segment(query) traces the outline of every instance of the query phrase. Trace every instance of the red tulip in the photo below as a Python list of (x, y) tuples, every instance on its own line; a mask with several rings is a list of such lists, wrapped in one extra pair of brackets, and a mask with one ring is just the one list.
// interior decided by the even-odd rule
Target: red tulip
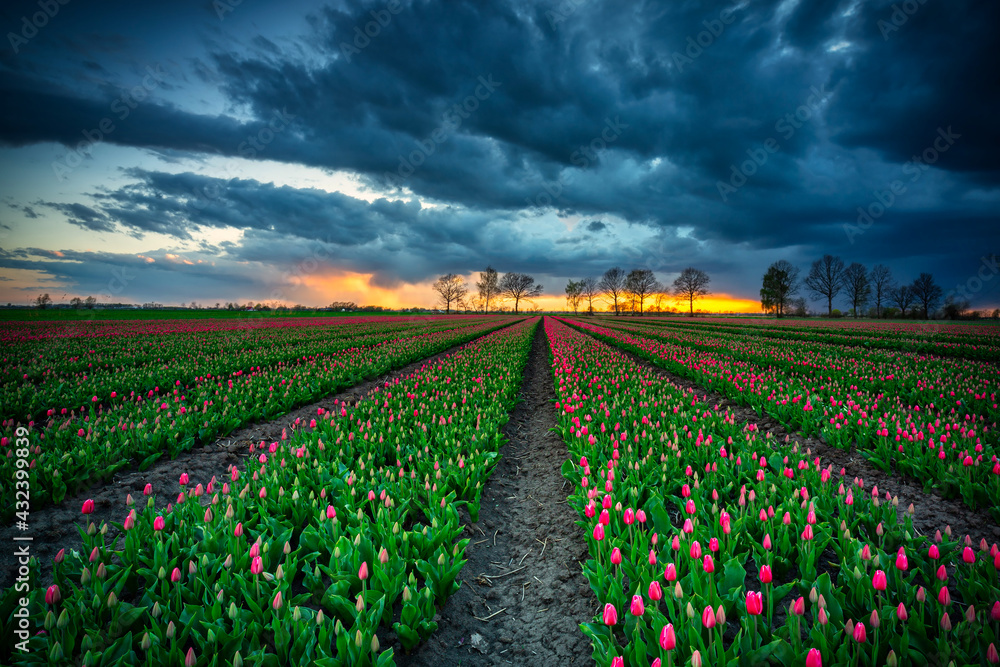
[(858, 643), (865, 643), (867, 638), (865, 625), (859, 621), (854, 627), (853, 632), (853, 636), (854, 640)]
[(763, 609), (761, 592), (747, 592), (746, 601), (747, 613), (754, 616), (761, 614)]
[(84, 501), (82, 506), (82, 510), (81, 510), (83, 514), (89, 514), (93, 513), (94, 509), (94, 502), (91, 498)]
[(802, 616), (805, 612), (804, 603), (804, 598), (800, 596), (799, 598), (794, 601), (792, 608), (794, 614)]
[(617, 622), (617, 611), (613, 604), (607, 603), (604, 608), (603, 613), (603, 621), (606, 626), (614, 626)]
[(940, 591), (938, 595), (938, 600), (941, 605), (947, 606), (951, 604), (951, 600), (950, 593), (946, 585)]
[(963, 551), (963, 561), (968, 564), (974, 563), (976, 559), (975, 554), (970, 547), (966, 546)]

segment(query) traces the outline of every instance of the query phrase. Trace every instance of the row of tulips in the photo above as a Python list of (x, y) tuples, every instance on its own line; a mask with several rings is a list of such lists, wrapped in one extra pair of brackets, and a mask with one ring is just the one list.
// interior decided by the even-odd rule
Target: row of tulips
[[(81, 409), (51, 408), (42, 423), (28, 422), (33, 441), (29, 469), (32, 509), (58, 501), (136, 462), (143, 469), (162, 456), (174, 457), (180, 452), (229, 433), (247, 422), (270, 419), (348, 386), (473, 339), (510, 322), (506, 317), (452, 323), (448, 328), (428, 332), (422, 327), (413, 335), (385, 341), (384, 334), (360, 341), (368, 345), (347, 347), (336, 353), (317, 355), (294, 364), (260, 367), (219, 376), (211, 373), (185, 381), (175, 380), (165, 387), (142, 392), (126, 388), (110, 392), (106, 403), (92, 401)], [(12, 480), (18, 457), (14, 457), (16, 420), (6, 419), (0, 429), (0, 475)], [(5, 521), (26, 506), (16, 504), (13, 485), (0, 487), (0, 508)]]
[(593, 642), (593, 654), (598, 666), (725, 665), (850, 665), (997, 664), (1000, 632), (1000, 548), (951, 535), (950, 528), (930, 538), (913, 534), (911, 512), (860, 479), (848, 479), (796, 444), (761, 435), (754, 424), (737, 422), (731, 412), (702, 404), (694, 393), (670, 384), (616, 349), (557, 321), (547, 321), (560, 429), (571, 454), (562, 471), (575, 487), (569, 502), (578, 512), (590, 555), (583, 569), (603, 609), (594, 621), (580, 626)]
[(100, 403), (109, 405), (111, 391), (121, 392), (124, 386), (142, 393), (180, 381), (184, 384), (206, 375), (221, 376), (246, 369), (296, 363), (349, 348), (376, 344), (383, 341), (472, 324), (476, 321), (435, 318), (418, 321), (364, 322), (356, 324), (340, 323), (309, 327), (271, 327), (240, 330), (223, 330), (207, 333), (181, 333), (152, 336), (116, 336), (99, 339), (60, 338), (37, 342), (26, 342), (5, 351), (10, 361), (0, 382), (0, 418), (15, 418), (26, 422), (54, 407), (84, 405), (97, 396)]
[[(523, 321), (485, 336), (406, 377), (387, 382), (354, 405), (318, 412), (315, 426), (274, 443), (255, 445), (245, 467), (233, 467), (225, 479), (197, 483), (182, 474), (175, 502), (157, 512), (149, 486), (146, 501), (129, 498), (123, 511), (122, 540), (107, 544), (107, 525), (80, 527), (85, 549), (56, 555), (53, 585), (30, 592), (31, 622), (39, 632), (29, 639), (28, 651), (0, 657), (5, 664), (146, 665), (279, 665), (364, 666), (393, 664), (392, 636), (407, 650), (435, 631), (435, 611), (456, 588), (467, 540), (456, 541), (461, 532), (458, 509), (463, 503), (475, 515), (481, 488), (493, 468), (501, 441), (500, 431), (518, 391), (536, 321)], [(15, 589), (8, 590), (0, 606), (12, 610)], [(4, 615), (6, 637), (14, 620)], [(83, 506), (84, 515), (94, 511), (91, 501)]]
[(995, 364), (950, 358), (926, 358), (911, 354), (872, 351), (815, 343), (784, 347), (738, 335), (704, 337), (637, 324), (615, 324), (612, 328), (574, 323), (609, 342), (647, 358), (651, 362), (690, 379), (760, 413), (767, 413), (788, 427), (822, 437), (828, 444), (844, 448), (857, 447), (872, 463), (887, 471), (895, 469), (921, 480), (946, 497), (960, 496), (971, 508), (986, 507), (1000, 520), (1000, 431), (995, 428), (999, 415)]
[(874, 326), (870, 323), (848, 323), (838, 326), (800, 326), (785, 324), (785, 320), (727, 320), (723, 319), (697, 320), (672, 318), (650, 320), (650, 324), (679, 330), (744, 334), (776, 341), (802, 341), (861, 347), (867, 349), (881, 349), (1000, 362), (1000, 327), (991, 325), (952, 325), (946, 328), (939, 325), (923, 323), (895, 324), (890, 328)]

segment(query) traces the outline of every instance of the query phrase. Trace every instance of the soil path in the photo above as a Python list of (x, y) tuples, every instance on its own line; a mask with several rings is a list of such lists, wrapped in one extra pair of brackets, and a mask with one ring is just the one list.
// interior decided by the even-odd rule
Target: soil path
[(657, 376), (685, 389), (691, 390), (707, 405), (730, 410), (737, 420), (756, 424), (761, 431), (782, 439), (788, 438), (821, 459), (823, 466), (833, 464), (834, 473), (838, 475), (841, 468), (845, 468), (845, 479), (852, 481), (857, 477), (864, 480), (865, 488), (870, 491), (876, 484), (883, 501), (886, 492), (899, 498), (898, 513), (901, 521), (907, 507), (912, 503), (914, 507), (913, 524), (918, 533), (932, 537), (937, 530), (943, 531), (950, 525), (955, 539), (969, 535), (977, 545), (982, 538), (990, 545), (1000, 541), (1000, 528), (986, 509), (972, 510), (959, 499), (945, 499), (935, 492), (925, 492), (919, 481), (899, 473), (889, 474), (874, 466), (855, 448), (848, 451), (830, 445), (816, 437), (806, 437), (787, 429), (779, 422), (768, 415), (762, 415), (696, 383), (664, 369), (629, 351), (616, 347), (614, 348), (651, 371)]
[(407, 657), (396, 644), (396, 663), (405, 667), (427, 666), (531, 664), (561, 666), (592, 665), (590, 644), (578, 625), (594, 618), (599, 606), (581, 571), (588, 554), (575, 521), (579, 518), (566, 502), (569, 490), (560, 470), (569, 453), (561, 438), (549, 429), (556, 425), (555, 395), (549, 360), (549, 347), (543, 324), (539, 324), (527, 364), (521, 398), (503, 432), (509, 441), (501, 449), (501, 458), (484, 490), (478, 523), (466, 524), (464, 536), (472, 539), (466, 551), (467, 562), (460, 575), (461, 587), (446, 603), (438, 617), (439, 630)]
[[(127, 496), (131, 493), (138, 507), (145, 507), (144, 487), (149, 482), (156, 494), (156, 506), (161, 508), (174, 501), (181, 488), (178, 483), (181, 474), (186, 472), (190, 479), (190, 489), (199, 483), (206, 485), (215, 476), (220, 484), (227, 480), (230, 466), (239, 464), (249, 453), (250, 444), (281, 440), (283, 430), (289, 433), (296, 428), (307, 428), (320, 407), (326, 412), (344, 403), (352, 406), (384, 382), (413, 373), (423, 365), (452, 354), (470, 343), (464, 343), (326, 397), (316, 402), (296, 409), (274, 420), (246, 425), (210, 444), (199, 445), (171, 460), (162, 458), (144, 472), (134, 468), (126, 470), (57, 505), (48, 506), (31, 512), (28, 532), (22, 533), (10, 525), (0, 527), (0, 543), (13, 544), (13, 536), (32, 535), (31, 554), (38, 558), (40, 567), (40, 585), (50, 583), (53, 556), (61, 549), (79, 549), (82, 543), (76, 525), (87, 525), (80, 509), (86, 499), (94, 499), (95, 509), (88, 519), (98, 527), (104, 522), (108, 523), (107, 543), (112, 545), (119, 532), (110, 522), (122, 523), (128, 513), (126, 504)], [(0, 554), (0, 590), (13, 584), (17, 561), (13, 549), (5, 549)]]

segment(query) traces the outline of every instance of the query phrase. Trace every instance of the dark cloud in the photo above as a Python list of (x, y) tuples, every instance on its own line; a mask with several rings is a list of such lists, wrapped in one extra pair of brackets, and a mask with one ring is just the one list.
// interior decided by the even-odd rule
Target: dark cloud
[[(243, 229), (242, 243), (222, 250), (262, 260), (276, 236), (287, 240), (282, 261), (295, 261), (304, 242), (327, 243), (336, 258), (388, 282), (422, 278), (441, 270), (468, 271), (500, 258), (524, 270), (568, 271), (569, 260), (586, 261), (585, 270), (618, 260), (627, 242), (585, 251), (563, 234), (534, 238), (515, 222), (551, 208), (592, 221), (581, 227), (604, 238), (625, 220), (663, 241), (659, 260), (643, 247), (627, 256), (674, 272), (692, 256), (733, 276), (718, 281), (751, 296), (765, 264), (781, 255), (804, 260), (830, 250), (867, 263), (884, 261), (959, 279), (974, 251), (996, 240), (999, 131), (993, 117), (1000, 106), (1000, 52), (992, 33), (1000, 21), (1000, 4), (986, 0), (918, 4), (916, 12), (900, 15), (893, 1), (821, 0), (689, 3), (526, 3), (506, 1), (407, 2), (363, 36), (384, 2), (345, 0), (336, 5), (302, 10), (306, 34), (248, 32), (232, 41), (217, 23), (203, 30), (202, 49), (168, 61), (162, 87), (122, 119), (113, 118), (113, 100), (141, 77), (145, 63), (134, 55), (143, 36), (153, 38), (155, 23), (129, 32), (110, 17), (106, 40), (98, 46), (99, 21), (75, 32), (67, 19), (29, 59), (0, 58), (0, 94), (15, 102), (0, 109), (0, 142), (11, 147), (54, 141), (74, 149), (105, 116), (115, 120), (106, 142), (148, 149), (161, 158), (244, 157), (349, 171), (384, 196), (371, 203), (317, 190), (145, 170), (130, 171), (131, 184), (58, 209), (71, 223), (90, 230), (159, 233), (194, 242), (205, 229)], [(844, 230), (895, 180), (905, 180), (908, 189), (860, 236)], [(907, 170), (947, 129), (960, 136), (912, 181)], [(746, 163), (754, 172), (724, 200), (718, 186)], [(149, 8), (171, 35), (184, 35), (180, 19)], [(263, 26), (271, 15), (243, 4), (241, 18)], [(224, 113), (196, 111), (210, 95), (221, 96)], [(405, 200), (396, 185), (440, 206), (432, 208)], [(204, 8), (179, 15), (197, 23), (215, 18)], [(756, 263), (744, 270), (719, 255)], [(49, 46), (63, 29), (63, 47)]]

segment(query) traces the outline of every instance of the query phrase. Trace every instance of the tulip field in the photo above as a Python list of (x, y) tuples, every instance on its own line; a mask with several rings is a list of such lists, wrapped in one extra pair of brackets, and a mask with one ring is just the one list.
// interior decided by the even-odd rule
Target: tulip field
[[(528, 371), (546, 386), (542, 405), (555, 407), (539, 428), (560, 448), (561, 474), (554, 485), (579, 555), (568, 565), (591, 592), (593, 615), (573, 619), (592, 651), (564, 663), (619, 667), (730, 665), (1000, 665), (1000, 547), (955, 533), (946, 524), (928, 534), (915, 525), (913, 506), (823, 460), (805, 440), (856, 452), (873, 473), (916, 479), (931, 497), (949, 498), (1000, 523), (1000, 440), (996, 428), (1000, 327), (945, 326), (928, 333), (908, 324), (591, 317), (480, 315), (419, 318), (389, 317), (242, 321), (188, 320), (85, 322), (68, 329), (52, 322), (14, 323), (3, 335), (1, 475), (0, 496), (6, 525), (73, 501), (73, 532), (44, 576), (36, 561), (20, 568), (25, 582), (0, 591), (2, 664), (99, 665), (276, 665), (507, 664), (489, 621), (549, 582), (512, 582), (546, 554), (550, 536), (536, 534), (538, 547), (485, 576), (497, 611), (467, 621), (489, 650), (482, 656), (460, 641), (454, 661), (420, 658), (445, 615), (468, 615), (448, 600), (477, 573), (466, 571), (467, 549), (495, 547), (498, 536), (473, 529), (492, 502), (481, 501), (504, 453), (505, 426), (524, 395)], [(250, 424), (278, 420), (297, 407), (310, 412), (302, 426), (245, 446), (240, 463), (207, 480), (184, 472), (124, 499), (112, 524), (94, 524), (93, 484), (112, 484), (116, 473), (179, 463), (171, 459)], [(775, 437), (746, 416), (745, 407), (782, 425), (791, 437)], [(365, 394), (316, 407), (316, 402), (377, 377)], [(551, 510), (504, 491), (497, 502), (527, 503), (535, 513)], [(540, 611), (561, 614), (557, 599)]]
[[(14, 428), (24, 424), (35, 434), (34, 449), (25, 479), (34, 506), (60, 500), (136, 461), (141, 468), (229, 432), (249, 421), (268, 419), (359, 381), (475, 338), (502, 324), (495, 318), (425, 320), (354, 318), (331, 325), (325, 320), (284, 320), (277, 326), (233, 328), (233, 321), (186, 321), (184, 327), (159, 321), (94, 323), (76, 335), (63, 337), (53, 323), (33, 324), (8, 334), (1, 396), (0, 475), (9, 480), (14, 473)], [(4, 485), (0, 494), (4, 520), (10, 520), (16, 508), (14, 486)]]
[(897, 354), (891, 367), (884, 352), (805, 345), (786, 349), (739, 331), (729, 336), (690, 327), (626, 323), (548, 322), (562, 431), (571, 453), (563, 473), (576, 483), (573, 499), (591, 554), (584, 571), (604, 610), (583, 629), (592, 639), (597, 665), (768, 664), (798, 665), (997, 664), (1000, 639), (1000, 549), (941, 532), (925, 537), (914, 532), (911, 511), (857, 479), (847, 479), (795, 443), (781, 442), (700, 401), (694, 393), (663, 380), (616, 348), (623, 348), (801, 428), (810, 429), (845, 447), (854, 442), (884, 467), (925, 472), (972, 503), (996, 503), (998, 471), (994, 447), (996, 370), (975, 362)]

